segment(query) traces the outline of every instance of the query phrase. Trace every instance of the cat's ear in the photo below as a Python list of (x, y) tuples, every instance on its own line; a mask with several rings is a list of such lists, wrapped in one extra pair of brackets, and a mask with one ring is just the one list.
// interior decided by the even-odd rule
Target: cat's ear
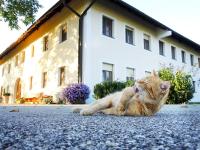
[(160, 89), (164, 91), (170, 88), (170, 82), (168, 81), (163, 81), (160, 85)]
[(154, 69), (151, 74), (153, 75), (151, 76), (158, 77), (158, 75)]

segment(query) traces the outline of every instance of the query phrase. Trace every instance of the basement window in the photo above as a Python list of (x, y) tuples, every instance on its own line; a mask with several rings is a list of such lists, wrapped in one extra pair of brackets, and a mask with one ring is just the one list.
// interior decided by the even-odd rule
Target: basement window
[(103, 81), (113, 81), (113, 65), (112, 64), (104, 63), (103, 64), (103, 68), (102, 73), (103, 77)]
[(60, 67), (59, 70), (59, 86), (61, 86), (65, 85), (65, 67)]
[(126, 78), (127, 81), (131, 80), (134, 81), (134, 76), (135, 72), (134, 74), (135, 70), (136, 69), (127, 67), (126, 70), (127, 77)]

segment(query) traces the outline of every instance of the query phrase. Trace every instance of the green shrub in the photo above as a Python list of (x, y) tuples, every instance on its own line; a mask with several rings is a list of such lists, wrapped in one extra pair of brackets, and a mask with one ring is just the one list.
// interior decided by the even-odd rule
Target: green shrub
[(162, 80), (169, 81), (171, 82), (171, 86), (169, 96), (167, 103), (170, 104), (177, 104), (186, 103), (192, 98), (194, 93), (194, 89), (192, 81), (193, 81), (191, 75), (188, 74), (183, 72), (184, 71), (178, 71), (175, 73), (172, 72), (174, 71), (170, 68), (164, 68), (159, 71), (159, 75)]
[(50, 96), (46, 95), (42, 97), (42, 103), (47, 104), (52, 104), (53, 102), (53, 96)]
[(16, 103), (19, 104), (24, 104), (25, 102), (25, 98), (21, 97), (23, 98), (20, 98), (16, 99)]
[(129, 80), (125, 82), (113, 81), (106, 81), (95, 85), (94, 88), (94, 97), (95, 99), (99, 99), (105, 97), (105, 96), (115, 92), (118, 91), (120, 91), (126, 87), (134, 85), (135, 81)]

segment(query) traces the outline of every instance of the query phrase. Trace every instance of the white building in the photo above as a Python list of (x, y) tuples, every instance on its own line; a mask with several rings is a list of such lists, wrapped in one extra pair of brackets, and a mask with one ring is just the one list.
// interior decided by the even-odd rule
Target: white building
[[(96, 83), (99, 83), (106, 79), (124, 81), (128, 78), (132, 78), (137, 79), (143, 77), (154, 69), (159, 70), (163, 65), (168, 66), (172, 66), (176, 69), (181, 69), (192, 74), (196, 90), (193, 101), (200, 101), (200, 45), (183, 36), (131, 6), (122, 1), (110, 0), (99, 0), (95, 1), (87, 0), (82, 1), (78, 0), (65, 0), (65, 2), (60, 1), (56, 4), (27, 30), (20, 38), (3, 52), (0, 56), (1, 69), (3, 73), (0, 83), (2, 91), (4, 88), (12, 94), (12, 98), (10, 102), (14, 101), (20, 91), (20, 96), (29, 97), (35, 93), (41, 92), (52, 95), (70, 83), (77, 82), (82, 82), (88, 85), (92, 90)], [(16, 66), (16, 61), (21, 58), (23, 62)], [(34, 50), (34, 57), (31, 56)], [(21, 85), (19, 90), (17, 86)]]

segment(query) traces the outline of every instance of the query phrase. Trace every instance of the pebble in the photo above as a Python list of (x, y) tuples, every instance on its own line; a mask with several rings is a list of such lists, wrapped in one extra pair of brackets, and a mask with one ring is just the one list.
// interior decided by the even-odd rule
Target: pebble
[(149, 117), (126, 117), (106, 116), (102, 114), (98, 114), (91, 116), (81, 116), (78, 114), (71, 113), (69, 109), (64, 107), (61, 109), (57, 109), (57, 107), (19, 107), (21, 113), (9, 113), (9, 110), (15, 108), (10, 108), (8, 109), (0, 106), (0, 149), (9, 149), (13, 150), (18, 149), (33, 149), (37, 150), (60, 149), (78, 150), (82, 149), (87, 150), (93, 149), (110, 150), (114, 149), (118, 150), (142, 149), (153, 149), (157, 150), (168, 149), (200, 149), (200, 105), (196, 106), (192, 105), (186, 108), (183, 108), (178, 105), (166, 105), (155, 116)]

